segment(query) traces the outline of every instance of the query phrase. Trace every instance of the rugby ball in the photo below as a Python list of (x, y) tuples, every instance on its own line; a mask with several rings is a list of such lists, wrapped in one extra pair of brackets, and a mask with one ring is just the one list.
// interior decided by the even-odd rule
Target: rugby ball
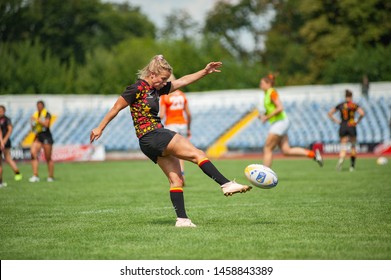
[(388, 159), (385, 157), (381, 157), (377, 158), (377, 161), (376, 161), (378, 165), (386, 165), (388, 163)]
[(251, 184), (255, 186), (256, 187), (264, 189), (270, 189), (275, 187), (278, 183), (278, 178), (276, 173), (271, 169), (270, 168), (260, 164), (251, 164), (246, 167), (244, 171), (245, 175)]

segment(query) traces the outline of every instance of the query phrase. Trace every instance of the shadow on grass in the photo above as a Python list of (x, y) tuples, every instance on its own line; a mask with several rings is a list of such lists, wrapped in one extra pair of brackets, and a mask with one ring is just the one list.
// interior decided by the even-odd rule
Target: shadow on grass
[(170, 219), (166, 218), (164, 219), (155, 219), (149, 220), (149, 223), (159, 225), (174, 225), (175, 223), (175, 219)]

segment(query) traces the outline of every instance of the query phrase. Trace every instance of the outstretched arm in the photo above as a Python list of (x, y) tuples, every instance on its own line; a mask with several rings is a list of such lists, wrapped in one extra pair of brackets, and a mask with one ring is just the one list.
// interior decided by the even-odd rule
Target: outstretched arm
[(110, 110), (105, 116), (97, 128), (95, 128), (91, 131), (90, 138), (90, 143), (91, 143), (95, 140), (99, 139), (102, 134), (103, 131), (110, 121), (116, 117), (118, 113), (128, 105), (127, 101), (121, 96), (117, 99), (117, 101), (116, 102)]
[(220, 72), (222, 71), (218, 69), (222, 66), (222, 62), (211, 62), (207, 64), (205, 68), (197, 72), (187, 75), (184, 76), (176, 80), (171, 82), (171, 88), (170, 92), (172, 92), (180, 88), (188, 85), (197, 81), (207, 75), (216, 72)]

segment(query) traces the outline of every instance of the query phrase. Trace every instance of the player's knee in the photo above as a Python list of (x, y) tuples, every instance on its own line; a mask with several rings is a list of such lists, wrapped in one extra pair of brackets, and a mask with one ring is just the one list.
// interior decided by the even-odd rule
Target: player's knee
[(196, 164), (206, 158), (207, 158), (207, 157), (206, 153), (201, 150), (197, 149), (195, 149), (193, 154), (192, 157), (191, 161)]
[(36, 160), (37, 159), (37, 155), (35, 153), (31, 153), (31, 158), (32, 160)]
[(346, 143), (341, 143), (340, 147), (341, 151), (346, 151), (347, 150), (349, 145)]
[(273, 150), (273, 146), (269, 144), (265, 144), (264, 149), (265, 152), (272, 152)]
[(290, 155), (291, 151), (291, 147), (288, 145), (281, 145), (280, 147), (281, 151), (283, 154), (284, 155)]

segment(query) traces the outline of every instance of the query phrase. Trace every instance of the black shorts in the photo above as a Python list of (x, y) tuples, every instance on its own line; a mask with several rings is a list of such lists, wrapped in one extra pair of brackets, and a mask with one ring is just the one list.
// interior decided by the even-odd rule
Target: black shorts
[(162, 156), (163, 152), (170, 142), (176, 133), (170, 130), (163, 128), (159, 128), (148, 133), (143, 136), (139, 139), (139, 143), (141, 151), (150, 159), (156, 164), (159, 156)]
[[(11, 147), (11, 141), (8, 139), (4, 146), (6, 150), (7, 149), (10, 149)], [(2, 151), (0, 148), (0, 157), (2, 155)]]
[(11, 148), (11, 140), (10, 142), (9, 138), (5, 144), (5, 148)]
[(36, 138), (40, 143), (45, 144), (53, 144), (54, 142), (52, 136), (50, 132), (41, 132), (36, 135)]
[(356, 127), (355, 126), (341, 125), (339, 131), (339, 135), (341, 138), (344, 137), (348, 136), (351, 137), (356, 137), (357, 135)]

